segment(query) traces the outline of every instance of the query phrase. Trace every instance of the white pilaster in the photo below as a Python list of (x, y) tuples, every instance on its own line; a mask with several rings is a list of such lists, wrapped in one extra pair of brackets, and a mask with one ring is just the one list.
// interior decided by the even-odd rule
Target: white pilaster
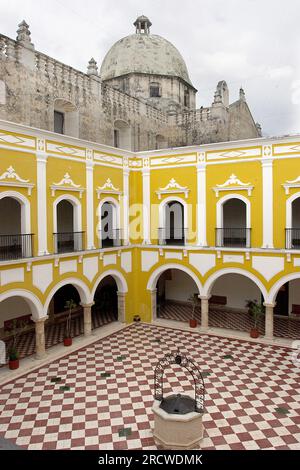
[(124, 246), (129, 244), (129, 169), (124, 167), (123, 172), (123, 242)]
[(273, 158), (267, 158), (262, 161), (262, 175), (263, 197), (263, 243), (262, 248), (273, 248), (273, 184)]
[(39, 152), (36, 154), (37, 160), (37, 204), (38, 226), (38, 256), (43, 256), (49, 254), (47, 246), (47, 226), (48, 228), (47, 219), (47, 180), (46, 176), (47, 154), (44, 152)]
[(202, 246), (207, 246), (206, 233), (206, 163), (199, 163), (197, 166), (197, 228), (198, 232), (197, 239), (197, 245)]
[(150, 215), (151, 211), (150, 202), (150, 171), (147, 167), (142, 170), (143, 178), (143, 243), (146, 244), (151, 244), (150, 233)]
[(95, 249), (94, 238), (94, 187), (93, 176), (94, 164), (91, 162), (86, 162), (86, 202), (87, 212), (86, 210), (87, 218), (87, 237), (86, 241), (87, 245), (86, 248), (89, 250)]

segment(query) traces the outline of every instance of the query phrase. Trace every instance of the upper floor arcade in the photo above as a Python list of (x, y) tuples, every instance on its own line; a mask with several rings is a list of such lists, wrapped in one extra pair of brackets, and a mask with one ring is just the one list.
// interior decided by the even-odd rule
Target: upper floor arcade
[(96, 250), (109, 250), (124, 246), (144, 246), (173, 247), (185, 250), (201, 249), (205, 250), (250, 252), (254, 250), (296, 252), (300, 249), (300, 183), (299, 166), (300, 136), (271, 139), (257, 139), (193, 147), (135, 153), (2, 121), (0, 125), (0, 263), (49, 255), (58, 255)]

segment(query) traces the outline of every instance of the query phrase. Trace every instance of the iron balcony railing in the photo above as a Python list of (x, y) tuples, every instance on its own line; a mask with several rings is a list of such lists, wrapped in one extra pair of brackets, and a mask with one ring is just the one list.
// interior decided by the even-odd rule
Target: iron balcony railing
[(119, 247), (123, 246), (123, 241), (122, 230), (120, 229), (114, 229), (110, 230), (100, 230), (99, 233), (99, 242), (100, 248)]
[(216, 247), (238, 247), (251, 248), (251, 228), (235, 228), (229, 227), (231, 228), (216, 228)]
[(173, 227), (169, 228), (159, 228), (158, 231), (158, 241), (159, 245), (185, 245), (187, 240), (188, 230), (187, 228), (177, 227)]
[(286, 231), (286, 249), (300, 249), (300, 228), (287, 228)]
[(0, 261), (12, 260), (32, 257), (33, 253), (33, 234), (15, 234), (13, 235), (0, 235)]
[(54, 253), (56, 254), (76, 252), (83, 251), (84, 247), (84, 236), (85, 232), (64, 232), (60, 233), (53, 233), (54, 243)]

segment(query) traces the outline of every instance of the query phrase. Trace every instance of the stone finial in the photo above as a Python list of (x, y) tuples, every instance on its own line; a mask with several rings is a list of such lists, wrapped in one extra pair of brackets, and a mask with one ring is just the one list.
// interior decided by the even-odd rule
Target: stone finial
[(262, 129), (261, 124), (257, 122), (256, 125), (257, 130), (260, 137), (262, 137)]
[(34, 45), (31, 42), (31, 33), (29, 29), (29, 25), (24, 20), (18, 25), (17, 36), (17, 42), (21, 43), (23, 45), (32, 49), (34, 49)]
[(90, 75), (94, 75), (98, 76), (98, 68), (97, 63), (94, 58), (91, 58), (91, 59), (88, 64), (87, 75), (92, 76)]
[(222, 97), (218, 90), (217, 89), (214, 95), (214, 104), (222, 103)]
[(246, 100), (244, 89), (241, 87), (239, 93), (239, 98), (240, 100), (245, 102)]

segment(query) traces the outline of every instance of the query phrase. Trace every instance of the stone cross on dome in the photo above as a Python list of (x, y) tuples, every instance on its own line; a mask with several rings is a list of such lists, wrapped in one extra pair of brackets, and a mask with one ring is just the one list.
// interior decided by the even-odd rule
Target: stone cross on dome
[(148, 17), (147, 17), (143, 15), (141, 16), (139, 16), (134, 23), (134, 25), (136, 28), (136, 34), (150, 34), (150, 28), (152, 25), (152, 24)]

